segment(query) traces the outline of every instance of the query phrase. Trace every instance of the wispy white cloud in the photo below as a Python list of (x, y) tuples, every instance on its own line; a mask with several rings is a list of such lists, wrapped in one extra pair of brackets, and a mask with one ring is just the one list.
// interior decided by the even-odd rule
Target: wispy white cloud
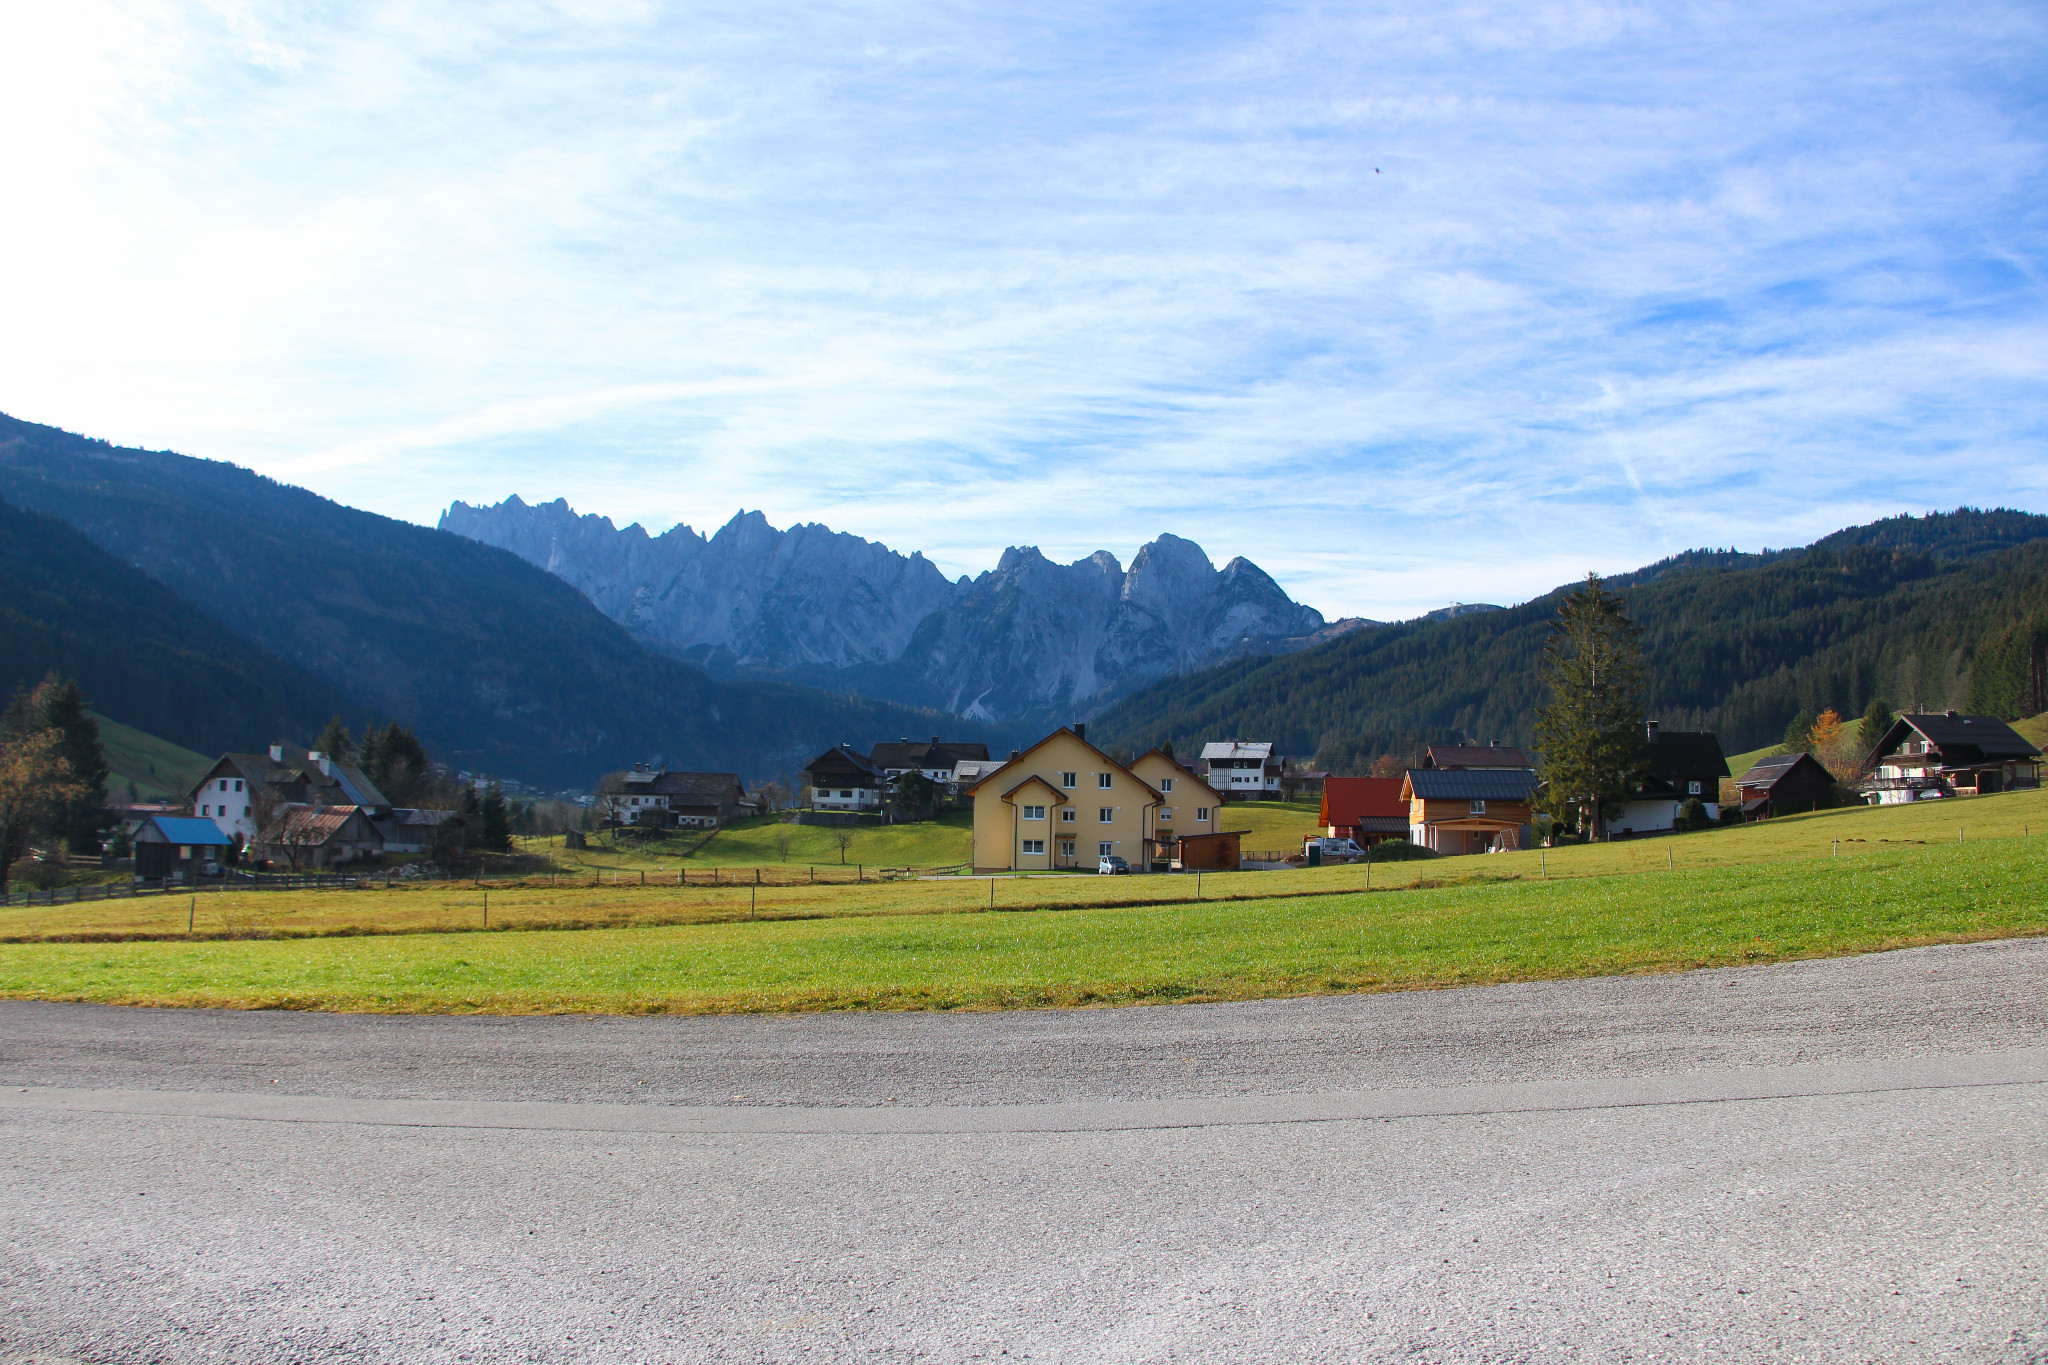
[(0, 118), (35, 135), (0, 141), (0, 172), (26, 210), (0, 216), (0, 409), (113, 438), (234, 459), (371, 508), (428, 522), (448, 500), (559, 496), (623, 522), (715, 524), (742, 506), (848, 529), (972, 572), (1013, 542), (1071, 557), (1172, 531), (1255, 561), (1329, 613), (1401, 615), (1446, 601), (1521, 598), (1588, 568), (1623, 569), (1689, 544), (1792, 544), (1862, 516), (1966, 502), (2044, 505), (2043, 115), (2048, 23), (2030, 6), (1521, 4), (1111, 8), (1093, 5), (512, 3), (321, 8), (82, 0), (0, 18)]

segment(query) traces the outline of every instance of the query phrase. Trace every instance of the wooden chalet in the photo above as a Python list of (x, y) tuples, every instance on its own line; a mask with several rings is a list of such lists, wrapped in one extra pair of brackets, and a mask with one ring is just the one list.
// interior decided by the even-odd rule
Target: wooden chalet
[(1402, 796), (1409, 808), (1409, 840), (1444, 854), (1474, 854), (1527, 848), (1532, 842), (1533, 804), (1537, 781), (1533, 768), (1421, 768), (1409, 770), (1402, 779)]
[(800, 776), (800, 784), (809, 790), (811, 806), (819, 810), (875, 811), (881, 808), (889, 784), (885, 772), (867, 755), (860, 753), (846, 742), (810, 761)]
[(1972, 795), (2039, 786), (2041, 752), (2004, 722), (1993, 717), (1963, 715), (1950, 711), (1939, 714), (1909, 714), (1898, 717), (1870, 753), (1865, 765), (1872, 774), (1857, 786), (1867, 799), (1879, 804), (1896, 804), (1951, 795)]
[(1743, 817), (1750, 820), (1813, 810), (1833, 805), (1836, 799), (1835, 780), (1825, 767), (1809, 753), (1801, 752), (1768, 757), (1757, 762), (1737, 780), (1741, 795)]
[(322, 869), (353, 861), (380, 856), (385, 850), (385, 840), (365, 809), (354, 805), (334, 806), (288, 805), (281, 807), (274, 822), (259, 835), (253, 850), (258, 858), (284, 863), (296, 871)]
[(1410, 802), (1404, 795), (1404, 781), (1399, 778), (1328, 778), (1324, 782), (1319, 819), (1327, 838), (1350, 838), (1364, 848), (1391, 838), (1410, 837)]

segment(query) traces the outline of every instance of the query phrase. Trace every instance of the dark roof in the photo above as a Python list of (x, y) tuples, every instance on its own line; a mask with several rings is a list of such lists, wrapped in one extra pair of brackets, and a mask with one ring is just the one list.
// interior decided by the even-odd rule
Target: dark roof
[(273, 760), (268, 753), (227, 753), (211, 767), (199, 785), (203, 787), (226, 763), (250, 782), (289, 786), (303, 782), (323, 797), (331, 798), (326, 804), (354, 804), (372, 807), (388, 807), (391, 803), (357, 767), (329, 759), (329, 772), (322, 772), (318, 762), (304, 748), (285, 742), (278, 746), (284, 755), (283, 761)]
[(743, 795), (743, 788), (736, 773), (693, 773), (664, 771), (646, 786), (647, 794), (671, 796), (691, 796), (720, 801), (737, 790)]
[(1513, 746), (1485, 745), (1429, 745), (1425, 750), (1421, 765), (1425, 769), (1510, 769), (1533, 768), (1533, 760), (1526, 750)]
[(1832, 781), (1832, 775), (1811, 755), (1802, 751), (1789, 754), (1769, 756), (1756, 762), (1738, 780), (1742, 786), (1764, 785), (1774, 786), (1802, 764), (1810, 765), (1823, 779)]
[(1653, 796), (1661, 792), (1684, 793), (1686, 784), (1692, 781), (1715, 782), (1731, 774), (1716, 736), (1710, 732), (1659, 731), (1654, 740), (1646, 742), (1641, 751), (1648, 770), (1639, 793)]
[(1410, 827), (1409, 817), (1405, 814), (1397, 817), (1365, 816), (1350, 822), (1340, 822), (1336, 827), (1343, 828), (1355, 828), (1362, 833), (1390, 833), (1405, 834)]
[(867, 756), (860, 753), (847, 744), (843, 744), (825, 752), (804, 766), (806, 772), (852, 770), (878, 779), (883, 776), (881, 769)]
[[(1940, 750), (1945, 760), (1956, 758), (1964, 761), (1979, 760), (1995, 762), (2039, 758), (2041, 752), (2003, 721), (1994, 717), (1936, 713), (1902, 715), (1893, 730), (1909, 725)], [(1888, 732), (1885, 744), (1879, 745), (1880, 753), (1895, 742)]]
[(1526, 768), (1513, 770), (1410, 769), (1404, 780), (1417, 798), (1428, 799), (1528, 800), (1536, 787), (1535, 771)]
[(935, 738), (929, 741), (904, 740), (876, 744), (871, 748), (870, 759), (878, 768), (907, 770), (929, 768), (941, 768), (952, 770), (960, 760), (985, 761), (989, 757), (986, 745), (981, 743), (942, 741)]

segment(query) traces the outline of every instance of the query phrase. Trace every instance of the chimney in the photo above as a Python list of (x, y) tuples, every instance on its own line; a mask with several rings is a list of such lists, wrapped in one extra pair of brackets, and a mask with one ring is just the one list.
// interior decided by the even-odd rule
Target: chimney
[(1077, 738), (1085, 741), (1086, 737), (1086, 727), (1085, 723), (1076, 723), (1071, 727), (1073, 732)]
[(1648, 720), (1646, 724), (1647, 739), (1652, 744), (1657, 743), (1659, 732), (1659, 723), (1655, 720)]
[(937, 747), (940, 743), (940, 738), (936, 735), (931, 737), (930, 744)]
[(899, 737), (899, 744), (907, 747), (910, 742), (907, 737)]
[(283, 763), (284, 759), (283, 748), (282, 743), (273, 743), (269, 749), (269, 754), (273, 762)]
[(1009, 760), (1013, 761), (1021, 758), (1021, 751), (1016, 749), (1012, 749), (1009, 754)]
[(1959, 714), (1957, 710), (1953, 709), (1948, 709), (1945, 713), (1946, 717), (1951, 718), (1956, 718)]
[(331, 776), (333, 764), (331, 758), (324, 753), (314, 752), (311, 756), (317, 765), (322, 775)]

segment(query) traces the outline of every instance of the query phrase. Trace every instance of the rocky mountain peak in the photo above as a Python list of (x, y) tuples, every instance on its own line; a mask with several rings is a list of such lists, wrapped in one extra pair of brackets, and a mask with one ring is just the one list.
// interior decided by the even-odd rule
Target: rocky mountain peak
[(1077, 718), (1161, 677), (1248, 652), (1289, 648), (1324, 627), (1320, 613), (1292, 601), (1268, 575), (1240, 556), (1218, 571), (1200, 545), (1165, 533), (1138, 550), (1128, 571), (1106, 550), (1060, 565), (1033, 546), (1010, 546), (990, 571), (949, 581), (927, 560), (813, 522), (778, 531), (760, 511), (742, 511), (707, 538), (682, 525), (652, 537), (638, 523), (619, 530), (604, 516), (578, 515), (564, 499), (532, 506), (513, 496), (491, 508), (452, 504), (441, 527), (504, 548), (564, 578), (652, 646), (723, 673), (776, 675), (985, 719), (1055, 721)]

